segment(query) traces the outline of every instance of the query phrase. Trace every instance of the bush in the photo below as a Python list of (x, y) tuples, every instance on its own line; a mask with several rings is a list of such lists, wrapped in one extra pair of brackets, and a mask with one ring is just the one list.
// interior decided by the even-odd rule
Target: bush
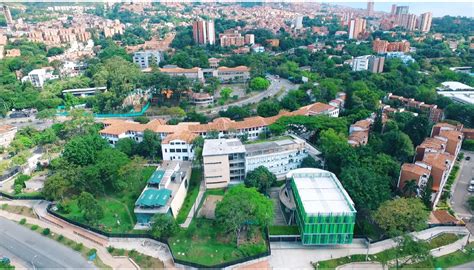
[(465, 139), (462, 145), (462, 149), (470, 151), (474, 151), (474, 140), (470, 139), (466, 139), (466, 141)]
[(474, 211), (474, 196), (470, 196), (472, 197), (469, 197), (468, 202), (469, 208), (470, 206), (471, 211)]
[(81, 243), (76, 243), (73, 248), (75, 251), (81, 251), (83, 248), (83, 244)]
[(64, 240), (64, 236), (63, 235), (59, 235), (57, 238), (58, 241), (61, 242)]
[(45, 228), (42, 232), (42, 234), (46, 236), (50, 234), (50, 229), (49, 228)]
[(22, 218), (19, 223), (19, 224), (23, 225), (26, 224), (26, 219), (24, 218)]
[(31, 230), (36, 231), (38, 229), (38, 225), (32, 225), (31, 228)]
[(107, 249), (108, 252), (112, 254), (114, 252), (115, 248), (112, 246), (108, 246)]
[(137, 116), (139, 117), (135, 117), (133, 120), (136, 122), (140, 122), (138, 123), (145, 124), (147, 123), (151, 120), (148, 117), (144, 116)]
[(96, 249), (92, 249), (87, 252), (87, 256), (89, 257), (97, 253), (97, 250)]

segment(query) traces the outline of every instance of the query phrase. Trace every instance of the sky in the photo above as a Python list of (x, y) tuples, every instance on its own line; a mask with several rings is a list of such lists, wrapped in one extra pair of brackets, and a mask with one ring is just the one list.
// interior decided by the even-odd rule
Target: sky
[[(468, 2), (448, 2), (449, 0), (445, 2), (402, 2), (379, 2), (375, 1), (374, 8), (375, 11), (381, 11), (390, 12), (392, 4), (403, 5), (409, 5), (409, 12), (418, 15), (425, 12), (432, 12), (434, 17), (441, 17), (446, 15), (457, 16), (463, 16), (474, 17), (474, 1)], [(368, 2), (338, 2), (337, 4), (343, 5), (356, 8), (366, 8)]]

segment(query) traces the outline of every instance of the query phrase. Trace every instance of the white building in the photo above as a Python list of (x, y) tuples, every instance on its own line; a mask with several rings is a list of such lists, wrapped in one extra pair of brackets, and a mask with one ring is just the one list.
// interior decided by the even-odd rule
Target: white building
[(141, 69), (149, 68), (150, 66), (153, 62), (158, 66), (160, 62), (161, 58), (161, 54), (159, 51), (155, 50), (148, 50), (144, 51), (139, 51), (134, 53), (133, 58), (133, 62), (138, 65)]
[(54, 68), (48, 67), (39, 69), (35, 69), (29, 72), (27, 77), (24, 77), (21, 82), (30, 81), (33, 86), (38, 88), (42, 88), (44, 84), (47, 80), (51, 80), (59, 78), (59, 76), (57, 75), (53, 75)]
[(175, 160), (186, 161), (194, 159), (194, 152), (193, 141), (198, 135), (188, 132), (182, 132), (180, 133), (176, 133), (166, 136), (163, 140), (161, 144), (163, 160)]
[(215, 139), (205, 140), (203, 152), (204, 177), (207, 188), (223, 188), (229, 185), (242, 183), (248, 173), (261, 166), (265, 167), (279, 179), (284, 179), (286, 174), (290, 171), (299, 167), (304, 158), (308, 156), (307, 144), (304, 140), (294, 137), (288, 137), (265, 142), (244, 144), (238, 139)]
[(306, 149), (306, 144), (304, 140), (297, 138), (286, 138), (279, 140), (259, 143), (249, 144), (245, 144), (245, 168), (246, 174), (251, 171), (261, 166), (265, 167), (272, 173), (276, 175), (278, 179), (284, 179), (287, 172), (297, 168), (300, 166), (303, 159), (308, 156), (308, 152)]
[(3, 125), (1, 126), (0, 127), (0, 146), (4, 148), (8, 147), (13, 140), (17, 131), (17, 127), (9, 125)]
[(441, 87), (437, 87), (437, 93), (444, 96), (449, 98), (456, 102), (464, 104), (474, 104), (474, 88), (465, 84), (458, 82), (452, 81), (449, 81), (441, 83)]
[(353, 71), (369, 71), (373, 73), (380, 73), (383, 71), (384, 61), (384, 57), (379, 57), (371, 55), (366, 55), (364, 56), (360, 56), (353, 59), (351, 65)]

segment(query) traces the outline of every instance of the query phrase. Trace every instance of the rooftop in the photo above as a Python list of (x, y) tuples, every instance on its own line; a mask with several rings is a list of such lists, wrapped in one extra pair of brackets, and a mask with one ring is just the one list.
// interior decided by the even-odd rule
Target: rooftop
[(224, 155), (234, 153), (245, 153), (245, 148), (240, 139), (206, 139), (204, 143), (202, 156)]
[(299, 145), (304, 145), (304, 141), (300, 139), (296, 139), (289, 137), (291, 138), (283, 138), (279, 140), (269, 141), (264, 142), (256, 143), (245, 144), (246, 155), (249, 156), (268, 154), (275, 153), (273, 152), (281, 151), (281, 149), (288, 149), (296, 147)]
[(171, 190), (167, 189), (146, 188), (136, 202), (135, 205), (137, 206), (146, 207), (150, 207), (165, 206), (172, 192)]
[(333, 173), (324, 170), (311, 168), (303, 168), (290, 171), (287, 175), (287, 178), (292, 178), (294, 182), (301, 200), (305, 213), (309, 215), (347, 213), (355, 213), (354, 204), (350, 197), (344, 189), (341, 183)]
[(459, 82), (453, 81), (448, 81), (441, 83), (442, 87), (448, 90), (455, 91), (463, 90), (467, 90), (474, 91), (474, 88), (465, 84)]
[(149, 179), (148, 182), (150, 184), (159, 184), (161, 181), (165, 173), (165, 171), (161, 170), (156, 170)]

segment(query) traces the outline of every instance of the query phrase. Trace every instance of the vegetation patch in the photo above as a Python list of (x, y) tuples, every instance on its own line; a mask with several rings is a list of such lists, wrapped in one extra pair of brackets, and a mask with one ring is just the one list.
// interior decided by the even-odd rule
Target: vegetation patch
[(11, 205), (7, 204), (2, 204), (0, 208), (0, 209), (10, 213), (21, 215), (33, 218), (36, 218), (36, 216), (32, 209), (28, 207), (24, 206)]
[(300, 234), (298, 226), (285, 226), (276, 225), (272, 226), (269, 226), (269, 234), (272, 235), (298, 235)]
[(136, 263), (143, 269), (164, 269), (164, 266), (163, 262), (156, 258), (149, 256), (145, 255), (134, 250), (117, 249), (111, 246), (107, 248), (108, 252), (114, 256), (126, 256), (130, 258)]
[(185, 199), (176, 219), (177, 223), (182, 224), (180, 223), (184, 223), (194, 203), (195, 202), (199, 192), (199, 188), (201, 181), (202, 172), (202, 168), (193, 168), (189, 185), (188, 191)]

